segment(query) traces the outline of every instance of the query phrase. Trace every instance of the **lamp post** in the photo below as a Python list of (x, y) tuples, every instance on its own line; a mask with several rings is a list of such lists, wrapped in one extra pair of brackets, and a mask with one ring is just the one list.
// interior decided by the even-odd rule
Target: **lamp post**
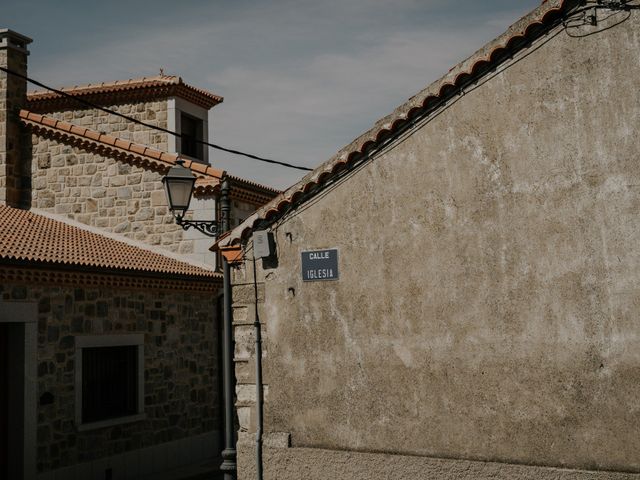
[[(221, 233), (229, 230), (230, 202), (229, 197), (230, 183), (226, 176), (221, 180), (220, 201), (221, 223), (215, 220), (185, 220), (184, 216), (189, 206), (195, 182), (195, 178), (191, 171), (183, 165), (184, 161), (178, 160), (175, 166), (171, 167), (166, 176), (162, 178), (169, 207), (177, 223), (185, 230), (192, 227), (210, 237), (216, 237)], [(223, 336), (223, 391), (225, 410), (225, 447), (222, 453), (223, 461), (220, 468), (224, 473), (224, 480), (232, 480), (236, 478), (236, 454), (234, 432), (233, 397), (233, 348), (231, 287), (230, 266), (226, 258), (222, 255), (223, 269), (223, 301), (224, 305)]]
[[(192, 227), (208, 236), (215, 237), (219, 234), (219, 223), (215, 220), (185, 220), (184, 217), (189, 206), (196, 178), (188, 168), (184, 167), (184, 160), (179, 159), (174, 166), (170, 168), (166, 176), (162, 178), (169, 208), (173, 215), (177, 224), (186, 230)], [(222, 181), (221, 196), (221, 204), (222, 222), (224, 225), (226, 212), (228, 218), (229, 209), (224, 210), (225, 201), (228, 205), (228, 181), (225, 176)], [(225, 182), (227, 181), (226, 198), (224, 188)]]

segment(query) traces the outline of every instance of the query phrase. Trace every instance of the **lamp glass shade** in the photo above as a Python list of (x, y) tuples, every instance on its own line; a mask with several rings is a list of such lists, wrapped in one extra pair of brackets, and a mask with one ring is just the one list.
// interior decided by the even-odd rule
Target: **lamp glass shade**
[(196, 179), (189, 169), (181, 165), (176, 165), (171, 168), (166, 176), (162, 178), (169, 208), (177, 217), (183, 217), (189, 206), (194, 184)]

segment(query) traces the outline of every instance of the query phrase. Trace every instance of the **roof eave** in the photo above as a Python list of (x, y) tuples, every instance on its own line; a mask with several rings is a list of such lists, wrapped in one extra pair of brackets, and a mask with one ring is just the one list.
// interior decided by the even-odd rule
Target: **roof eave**
[(256, 227), (269, 219), (275, 218), (302, 198), (308, 199), (310, 192), (357, 159), (367, 155), (378, 143), (391, 137), (423, 111), (434, 105), (439, 104), (460, 90), (461, 86), (470, 81), (477, 81), (489, 72), (489, 68), (503, 62), (507, 56), (526, 47), (529, 42), (540, 37), (554, 17), (559, 16), (565, 11), (580, 3), (579, 0), (547, 0), (512, 25), (501, 35), (452, 68), (442, 77), (431, 84), (397, 108), (389, 115), (377, 121), (372, 128), (341, 149), (333, 156), (257, 211), (234, 229), (224, 238), (219, 239), (210, 249), (217, 250), (244, 241)]

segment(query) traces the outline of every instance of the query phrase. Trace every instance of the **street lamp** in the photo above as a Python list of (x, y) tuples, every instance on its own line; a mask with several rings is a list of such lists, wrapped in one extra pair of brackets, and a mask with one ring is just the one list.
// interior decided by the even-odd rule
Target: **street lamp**
[[(214, 237), (221, 233), (218, 231), (219, 223), (215, 220), (185, 220), (184, 218), (189, 206), (196, 178), (189, 169), (184, 166), (184, 160), (179, 159), (174, 166), (170, 168), (166, 176), (162, 178), (169, 208), (173, 215), (177, 224), (186, 230), (192, 227), (208, 236)], [(225, 200), (221, 198), (221, 204)]]
[[(196, 178), (184, 164), (184, 160), (177, 160), (175, 165), (170, 168), (166, 176), (162, 178), (169, 207), (175, 219), (176, 223), (186, 230), (192, 227), (210, 237), (216, 237), (221, 233), (230, 230), (230, 201), (229, 197), (230, 183), (226, 174), (222, 179), (220, 191), (220, 211), (221, 223), (215, 220), (183, 220), (189, 206)], [(233, 339), (232, 326), (233, 322), (230, 266), (226, 258), (222, 255), (223, 271), (223, 294), (224, 298), (223, 339), (223, 390), (225, 409), (225, 448), (221, 453), (223, 460), (220, 468), (223, 472), (225, 480), (234, 480), (236, 476), (236, 452), (235, 445), (233, 399), (234, 392), (233, 357)]]

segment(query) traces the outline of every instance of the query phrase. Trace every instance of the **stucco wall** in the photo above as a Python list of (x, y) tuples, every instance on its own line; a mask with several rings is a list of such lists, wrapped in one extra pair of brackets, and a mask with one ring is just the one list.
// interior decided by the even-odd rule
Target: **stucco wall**
[[(37, 399), (50, 394), (51, 403), (40, 401), (37, 408), (37, 471), (44, 472), (215, 431), (219, 428), (217, 360), (217, 324), (215, 320), (215, 298), (209, 293), (138, 291), (98, 288), (39, 286), (10, 283), (0, 285), (0, 297), (5, 301), (32, 301), (38, 304), (37, 377)], [(76, 407), (75, 372), (75, 336), (80, 335), (106, 335), (144, 333), (144, 420), (80, 432), (75, 422)], [(217, 452), (211, 451), (208, 456), (214, 457)]]
[[(261, 318), (265, 325), (265, 432), (290, 432), (293, 446), (383, 452), (589, 469), (640, 471), (640, 352), (638, 345), (640, 206), (640, 137), (636, 133), (640, 111), (640, 15), (634, 12), (627, 22), (597, 35), (572, 39), (564, 33), (538, 42), (525, 56), (466, 94), (345, 180), (293, 212), (277, 225), (278, 266), (258, 273), (266, 302)], [(340, 279), (336, 282), (301, 282), (300, 251), (338, 247), (340, 256)], [(236, 338), (246, 358), (237, 364), (239, 405), (252, 405), (250, 363), (252, 335), (239, 327)], [(236, 312), (251, 316), (250, 263), (236, 274)], [(253, 431), (254, 413), (246, 410), (240, 418), (242, 431)]]
[[(640, 475), (625, 473), (588, 471), (498, 463), (384, 454), (363, 453), (350, 451), (339, 451), (313, 448), (274, 448), (268, 445), (264, 450), (264, 477), (268, 479), (289, 480), (322, 480), (326, 479), (365, 480), (377, 479), (384, 480), (406, 479), (419, 480), (609, 480), (637, 480)], [(242, 443), (238, 446), (240, 461), (239, 468), (240, 478), (255, 479), (255, 451), (251, 443)]]

